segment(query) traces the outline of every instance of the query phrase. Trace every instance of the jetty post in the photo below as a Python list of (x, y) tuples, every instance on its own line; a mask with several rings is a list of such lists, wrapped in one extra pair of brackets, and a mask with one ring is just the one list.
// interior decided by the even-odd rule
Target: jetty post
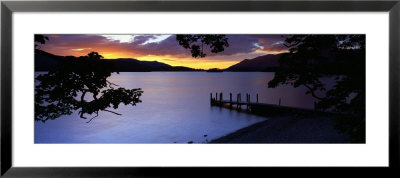
[[(229, 102), (229, 107), (231, 110), (235, 110), (239, 112), (244, 112), (258, 114), (260, 110), (261, 111), (263, 115), (270, 114), (272, 115), (281, 113), (290, 112), (300, 113), (301, 114), (316, 113), (317, 111), (314, 110), (297, 108), (285, 106), (281, 106), (282, 99), (280, 96), (278, 99), (278, 103), (274, 104), (263, 103), (259, 103), (259, 96), (257, 92), (255, 98), (256, 102), (251, 103), (251, 94), (249, 93), (245, 93), (246, 95), (246, 101), (242, 101), (241, 94), (242, 93), (237, 93), (236, 100), (235, 102), (233, 96), (232, 92), (229, 93), (229, 99), (223, 100), (223, 92), (218, 93), (218, 92), (215, 93), (215, 97), (214, 99), (213, 92), (210, 92), (210, 103), (211, 107), (217, 106), (220, 107), (228, 108), (228, 104)], [(242, 105), (247, 105), (245, 106), (247, 107), (242, 109)], [(235, 106), (233, 105), (236, 105), (236, 109), (234, 108)], [(330, 113), (331, 112), (326, 112), (326, 113)]]
[(221, 91), (220, 96), (220, 101), (224, 100), (223, 99), (223, 93)]
[[(239, 93), (239, 102), (243, 101), (241, 99), (241, 93)], [(241, 108), (241, 104), (238, 103), (240, 110)]]
[(256, 103), (258, 103), (258, 92), (256, 95)]
[(250, 94), (247, 94), (247, 105), (246, 109), (248, 110), (249, 109), (250, 101)]
[(246, 93), (246, 108), (247, 110), (248, 97), (248, 93)]
[(246, 109), (248, 109), (248, 93), (246, 93)]
[(230, 109), (232, 109), (232, 93), (230, 93)]
[(237, 109), (241, 109), (241, 103), (240, 105), (241, 101), (241, 93), (238, 93), (237, 100), (237, 104), (236, 102), (237, 106)]
[(213, 103), (212, 93), (210, 93), (210, 105), (214, 104)]
[(251, 108), (251, 103), (250, 105), (251, 101), (251, 97), (249, 93), (249, 105), (248, 109)]
[(237, 102), (235, 103), (237, 103), (236, 108), (237, 110), (239, 106), (238, 102), (239, 104), (239, 95), (238, 93), (236, 98)]

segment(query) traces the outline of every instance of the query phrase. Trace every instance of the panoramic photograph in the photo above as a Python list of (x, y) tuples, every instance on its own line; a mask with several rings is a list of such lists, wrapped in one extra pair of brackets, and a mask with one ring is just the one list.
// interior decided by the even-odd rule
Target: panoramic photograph
[(291, 143), (305, 144), (314, 143), (343, 143), (358, 144), (366, 142), (365, 95), (366, 65), (366, 36), (362, 34), (34, 34), (34, 43), (35, 80), (34, 87), (34, 144), (94, 143), (129, 144), (258, 144)]

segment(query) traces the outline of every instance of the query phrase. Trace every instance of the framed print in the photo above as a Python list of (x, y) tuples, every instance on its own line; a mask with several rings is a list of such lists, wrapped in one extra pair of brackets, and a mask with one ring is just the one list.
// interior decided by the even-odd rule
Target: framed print
[[(171, 1), (1, 1), (1, 174), (5, 176), (64, 176), (87, 177), (160, 176), (183, 173), (209, 174), (209, 171), (240, 173), (243, 167), (250, 168), (251, 172), (292, 172), (281, 169), (295, 170), (301, 174), (309, 174), (310, 168), (360, 170), (367, 174), (373, 171), (397, 173), (399, 159), (398, 148), (399, 54), (399, 1)], [(338, 176), (341, 171), (329, 171)]]

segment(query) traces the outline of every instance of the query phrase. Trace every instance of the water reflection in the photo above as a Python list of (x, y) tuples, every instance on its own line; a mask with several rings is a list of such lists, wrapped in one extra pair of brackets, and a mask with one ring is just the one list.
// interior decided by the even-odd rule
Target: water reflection
[[(294, 88), (290, 86), (283, 86), (272, 89), (267, 87), (266, 82), (273, 77), (275, 73), (251, 72), (236, 73), (232, 72), (215, 73), (201, 72), (123, 72), (119, 74), (112, 74), (108, 80), (125, 88), (133, 88), (140, 85), (144, 92), (139, 98), (144, 101), (134, 107), (121, 105), (116, 111), (123, 115), (117, 116), (111, 113), (101, 111), (96, 119), (87, 124), (86, 120), (79, 118), (79, 114), (75, 112), (70, 115), (61, 116), (59, 119), (48, 121), (44, 124), (40, 122), (35, 122), (35, 143), (175, 143), (186, 143), (190, 141), (197, 143), (205, 142), (204, 134), (209, 141), (255, 123), (269, 119), (263, 117), (232, 111), (228, 109), (210, 106), (209, 96), (210, 92), (239, 93), (259, 93), (259, 102), (268, 103), (276, 103), (282, 97), (282, 105), (313, 108), (313, 100), (311, 96), (305, 94), (305, 88)], [(255, 95), (252, 95), (252, 100), (255, 100)]]

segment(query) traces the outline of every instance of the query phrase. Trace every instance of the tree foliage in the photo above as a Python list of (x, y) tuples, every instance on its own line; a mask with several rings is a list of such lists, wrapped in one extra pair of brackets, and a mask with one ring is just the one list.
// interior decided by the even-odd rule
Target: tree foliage
[[(280, 66), (273, 79), (268, 83), (268, 87), (273, 88), (286, 83), (295, 87), (304, 86), (308, 89), (307, 93), (311, 95), (318, 100), (315, 104), (315, 109), (326, 110), (331, 110), (339, 114), (337, 127), (351, 136), (352, 141), (361, 142), (365, 139), (365, 35), (295, 35), (287, 37), (284, 44), (290, 49), (288, 53), (283, 54), (279, 61)], [(332, 88), (327, 88), (322, 78), (325, 77), (334, 78), (334, 84)]]
[(126, 89), (108, 81), (107, 78), (111, 76), (110, 65), (113, 64), (104, 59), (98, 52), (91, 52), (86, 56), (76, 57), (70, 56), (63, 60), (58, 67), (36, 77), (35, 96), (35, 120), (44, 122), (48, 120), (53, 120), (63, 115), (71, 115), (74, 110), (79, 110), (80, 118), (87, 119), (86, 114), (90, 115), (94, 114), (96, 115), (87, 122), (98, 116), (98, 111), (104, 111), (113, 113), (118, 115), (122, 115), (116, 112), (106, 109), (111, 107), (117, 109), (121, 104), (134, 106), (141, 101), (139, 98), (143, 92), (140, 88), (132, 89)]
[(35, 44), (35, 48), (40, 47), (37, 43), (41, 44), (45, 44), (47, 39), (48, 41), (49, 39), (47, 36), (35, 34), (34, 37)]
[(210, 47), (212, 53), (216, 53), (224, 51), (225, 47), (229, 47), (228, 40), (228, 38), (224, 35), (176, 35), (176, 40), (178, 41), (179, 45), (183, 46), (186, 49), (190, 49), (191, 51), (192, 57), (196, 58), (199, 57), (201, 58), (206, 57), (205, 48), (204, 44), (205, 45)]

